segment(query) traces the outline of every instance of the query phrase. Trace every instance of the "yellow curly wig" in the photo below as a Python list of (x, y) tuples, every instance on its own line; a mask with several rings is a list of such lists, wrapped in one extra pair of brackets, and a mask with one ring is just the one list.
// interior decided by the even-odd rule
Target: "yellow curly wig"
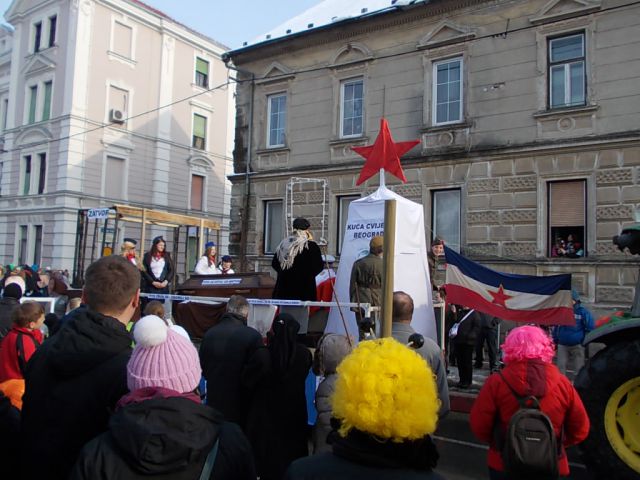
[(435, 431), (440, 405), (434, 376), (426, 361), (416, 352), (391, 338), (361, 342), (356, 349), (341, 362), (337, 369), (338, 376), (332, 401), (333, 416), (341, 421), (340, 433), (344, 438), (352, 428), (377, 436), (381, 438), (399, 442), (421, 438)]

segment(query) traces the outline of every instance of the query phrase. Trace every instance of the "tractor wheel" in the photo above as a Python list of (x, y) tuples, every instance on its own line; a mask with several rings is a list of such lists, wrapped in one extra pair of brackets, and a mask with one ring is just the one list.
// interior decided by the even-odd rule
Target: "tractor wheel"
[(584, 460), (590, 470), (597, 474), (599, 478), (614, 478), (619, 480), (638, 479), (640, 474), (640, 339), (611, 345), (597, 353), (579, 373), (575, 381), (575, 385), (586, 408), (591, 424), (589, 436), (581, 445)]

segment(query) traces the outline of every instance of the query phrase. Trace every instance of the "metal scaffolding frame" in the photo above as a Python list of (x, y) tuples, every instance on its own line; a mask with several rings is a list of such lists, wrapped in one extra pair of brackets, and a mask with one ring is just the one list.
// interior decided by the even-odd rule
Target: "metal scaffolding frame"
[(327, 201), (327, 187), (328, 183), (326, 179), (303, 178), (299, 177), (291, 177), (287, 183), (285, 191), (285, 213), (286, 235), (290, 235), (293, 228), (293, 222), (295, 218), (293, 211), (294, 209), (294, 187), (298, 185), (315, 184), (321, 183), (323, 194), (322, 209), (321, 226), (321, 230), (318, 243), (327, 243), (326, 231)]

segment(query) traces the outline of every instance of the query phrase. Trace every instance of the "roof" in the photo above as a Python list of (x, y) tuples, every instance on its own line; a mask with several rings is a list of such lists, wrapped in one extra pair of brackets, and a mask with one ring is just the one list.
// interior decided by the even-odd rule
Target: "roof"
[(220, 48), (224, 50), (229, 50), (229, 47), (210, 37), (195, 30), (171, 17), (162, 11), (151, 6), (139, 0), (124, 0), (131, 4), (135, 5), (152, 14), (161, 17), (170, 21), (182, 27), (192, 33), (204, 39)]
[(260, 44), (319, 29), (345, 21), (352, 20), (396, 10), (406, 6), (421, 3), (429, 4), (430, 0), (353, 0), (349, 1), (341, 0), (324, 0), (301, 14), (288, 20), (270, 31), (244, 44), (243, 48), (254, 46)]

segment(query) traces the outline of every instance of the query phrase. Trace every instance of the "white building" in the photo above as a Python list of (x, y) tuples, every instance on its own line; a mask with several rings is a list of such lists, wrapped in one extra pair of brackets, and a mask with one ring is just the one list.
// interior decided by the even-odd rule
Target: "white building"
[[(0, 30), (0, 122), (1, 132), (0, 262), (35, 263), (70, 269), (73, 263), (77, 213), (80, 208), (105, 207), (120, 203), (209, 217), (227, 225), (230, 191), (225, 179), (231, 156), (233, 89), (227, 85), (228, 73), (220, 57), (227, 47), (180, 24), (138, 0), (14, 0), (4, 17), (16, 30)], [(121, 230), (119, 236), (133, 236), (136, 232)]]

